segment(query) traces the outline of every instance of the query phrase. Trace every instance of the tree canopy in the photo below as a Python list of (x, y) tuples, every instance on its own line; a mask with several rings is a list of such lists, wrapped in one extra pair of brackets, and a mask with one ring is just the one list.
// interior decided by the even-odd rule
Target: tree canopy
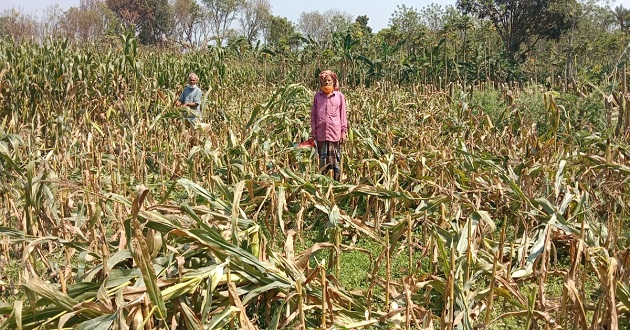
[(141, 43), (148, 44), (155, 44), (162, 40), (172, 28), (173, 16), (172, 9), (167, 0), (106, 0), (107, 5), (116, 15), (121, 22), (127, 27), (135, 27), (138, 33), (138, 38)]
[(526, 54), (532, 50), (539, 40), (558, 40), (562, 34), (570, 28), (570, 11), (566, 8), (577, 5), (574, 0), (458, 0), (457, 5), (463, 12), (473, 14), (482, 19), (488, 19), (492, 22), (504, 45), (508, 58), (513, 61), (521, 62), (526, 59)]

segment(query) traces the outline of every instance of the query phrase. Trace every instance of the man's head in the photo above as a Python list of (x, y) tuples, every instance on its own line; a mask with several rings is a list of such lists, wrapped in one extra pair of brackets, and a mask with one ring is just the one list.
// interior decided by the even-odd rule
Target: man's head
[(190, 86), (194, 86), (198, 84), (199, 80), (198, 81), (198, 76), (194, 73), (190, 73), (188, 77), (188, 82)]
[(330, 70), (324, 70), (319, 75), (319, 79), (320, 87), (326, 94), (330, 94), (333, 90), (339, 91), (339, 82), (336, 74)]

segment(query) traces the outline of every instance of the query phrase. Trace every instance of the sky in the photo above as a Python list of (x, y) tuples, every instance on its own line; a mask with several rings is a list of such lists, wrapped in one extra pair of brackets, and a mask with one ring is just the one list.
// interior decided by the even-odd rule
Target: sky
[[(433, 3), (437, 3), (444, 7), (448, 5), (455, 5), (456, 0), (417, 0), (413, 1), (397, 0), (345, 0), (329, 1), (283, 0), (270, 0), (273, 15), (287, 18), (289, 20), (296, 23), (302, 12), (307, 12), (318, 11), (322, 13), (329, 9), (337, 9), (346, 12), (354, 17), (361, 15), (365, 15), (369, 18), (368, 25), (376, 32), (383, 28), (388, 26), (391, 16), (400, 4), (417, 9), (421, 9)], [(13, 8), (18, 9), (20, 12), (34, 16), (40, 16), (51, 6), (58, 5), (61, 10), (66, 10), (71, 7), (78, 7), (81, 0), (0, 0), (0, 12)], [(611, 7), (622, 5), (626, 8), (630, 8), (630, 0), (611, 0)]]

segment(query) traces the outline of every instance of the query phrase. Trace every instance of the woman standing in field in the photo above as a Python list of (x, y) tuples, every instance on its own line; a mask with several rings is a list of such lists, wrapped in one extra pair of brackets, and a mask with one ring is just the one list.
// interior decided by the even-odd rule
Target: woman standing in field
[(317, 142), (317, 146), (319, 159), (319, 167), (324, 175), (332, 169), (334, 179), (340, 181), (340, 169), (341, 145), (347, 136), (347, 126), (346, 105), (345, 96), (339, 91), (339, 82), (336, 74), (328, 69), (319, 73), (319, 83), (320, 89), (315, 93), (311, 113), (311, 137)]

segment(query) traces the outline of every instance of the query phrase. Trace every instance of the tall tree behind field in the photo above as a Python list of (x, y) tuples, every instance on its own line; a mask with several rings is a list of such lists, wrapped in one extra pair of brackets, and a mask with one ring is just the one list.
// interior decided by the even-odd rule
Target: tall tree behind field
[(53, 5), (45, 8), (38, 24), (39, 30), (37, 33), (37, 35), (41, 41), (45, 40), (49, 35), (55, 37), (60, 35), (60, 30), (59, 25), (63, 12), (59, 5)]
[(421, 20), (432, 35), (435, 36), (442, 30), (443, 30), (445, 22), (444, 19), (446, 15), (446, 10), (442, 6), (438, 4), (433, 3), (419, 10), (420, 17), (421, 15)]
[(85, 11), (75, 7), (70, 7), (64, 14), (64, 19), (59, 23), (63, 31), (63, 35), (69, 40), (77, 40), (83, 42), (90, 42), (95, 40), (103, 34), (98, 23), (99, 19), (98, 13), (95, 11)]
[[(575, 24), (568, 34), (557, 42), (551, 43), (552, 50), (557, 54), (566, 53), (565, 72), (567, 79), (564, 83), (573, 82), (581, 84), (587, 81), (598, 84), (606, 80), (617, 65), (617, 60), (626, 60), (620, 57), (628, 44), (629, 36), (622, 29), (615, 17), (614, 10), (604, 7), (593, 1), (585, 1), (580, 3), (579, 14), (575, 16)], [(553, 52), (543, 55), (547, 58), (556, 58)]]
[(618, 5), (620, 6), (615, 7), (613, 12), (616, 20), (621, 31), (626, 32), (627, 34), (628, 29), (630, 26), (630, 9), (624, 8), (623, 5)]
[(297, 22), (298, 30), (305, 36), (317, 42), (322, 42), (330, 39), (333, 32), (346, 31), (352, 23), (353, 17), (346, 12), (335, 9), (330, 9), (321, 14), (319, 11), (302, 12)]
[(391, 31), (396, 37), (399, 40), (404, 40), (405, 42), (406, 49), (410, 54), (420, 49), (424, 46), (423, 40), (427, 33), (427, 28), (423, 21), (423, 18), (419, 11), (412, 7), (408, 7), (404, 5), (399, 5), (390, 18), (389, 24)]
[(106, 0), (107, 5), (127, 28), (135, 26), (138, 36), (138, 40), (144, 44), (155, 44), (161, 41), (164, 36), (172, 29), (172, 18), (173, 16), (172, 9), (167, 0)]
[(457, 6), (466, 13), (473, 14), (482, 19), (489, 19), (495, 27), (503, 42), (506, 53), (509, 59), (514, 62), (522, 63), (530, 52), (540, 40), (558, 40), (571, 25), (568, 8), (575, 5), (575, 0), (494, 0), (490, 1), (484, 0), (457, 0)]
[(264, 36), (267, 43), (273, 46), (288, 45), (290, 42), (290, 40), (297, 32), (294, 24), (286, 18), (282, 17), (274, 16), (270, 19), (269, 24), (265, 29)]
[(207, 13), (209, 22), (210, 32), (213, 33), (217, 41), (217, 44), (221, 44), (222, 40), (226, 37), (227, 33), (242, 7), (244, 3), (244, 0), (202, 0), (208, 11)]
[(66, 38), (70, 40), (75, 40), (81, 42), (91, 42), (96, 41), (105, 36), (119, 34), (119, 23), (114, 13), (108, 8), (104, 2), (91, 0), (82, 0), (79, 7), (71, 7), (64, 13), (60, 22), (61, 34)]
[(323, 14), (318, 11), (313, 11), (309, 12), (302, 12), (297, 22), (297, 26), (299, 31), (305, 36), (315, 41), (319, 42), (325, 40), (327, 35), (329, 35), (330, 31), (326, 24), (326, 20)]
[(31, 15), (25, 15), (14, 9), (7, 9), (0, 14), (0, 38), (7, 37), (12, 37), (17, 41), (32, 40), (36, 34), (37, 22)]
[[(266, 25), (264, 34), (266, 43), (272, 51), (268, 52), (278, 64), (276, 67), (277, 69), (274, 79), (279, 80), (284, 79), (286, 73), (289, 67), (288, 62), (291, 57), (291, 51), (297, 49), (300, 34), (297, 31), (295, 25), (286, 18), (282, 17), (274, 16), (270, 19), (268, 27)], [(267, 58), (266, 54), (263, 58)]]
[(448, 6), (436, 16), (429, 16), (434, 18), (426, 24), (433, 35), (437, 33), (438, 37), (446, 39), (445, 47), (448, 47), (452, 57), (457, 64), (458, 78), (466, 82), (472, 80), (479, 79), (483, 76), (487, 76), (487, 71), (483, 68), (488, 66), (487, 41), (483, 38), (479, 38), (479, 34), (483, 35), (483, 26), (474, 18), (469, 15), (465, 15), (452, 6)]
[(148, 15), (147, 20), (144, 24), (138, 36), (140, 41), (146, 44), (154, 44), (162, 41), (172, 28), (173, 20), (173, 14), (172, 7), (169, 5), (168, 0), (149, 0), (149, 4), (153, 15)]
[(200, 27), (203, 22), (204, 17), (203, 10), (196, 0), (174, 0), (172, 4), (173, 6), (173, 29), (171, 37), (189, 47), (196, 48), (199, 43), (199, 38), (201, 38)]
[(347, 31), (352, 24), (354, 17), (350, 14), (344, 11), (337, 9), (330, 9), (323, 13), (326, 20), (326, 24), (329, 24), (329, 29), (331, 33), (339, 32), (343, 32)]
[(243, 5), (241, 15), (239, 19), (242, 35), (247, 39), (249, 43), (252, 43), (261, 36), (264, 26), (268, 23), (272, 16), (271, 11), (271, 5), (269, 0), (246, 0)]
[(357, 31), (361, 31), (361, 35), (371, 35), (372, 33), (372, 28), (368, 26), (369, 17), (366, 15), (359, 15), (355, 20), (354, 26), (359, 30)]
[(99, 8), (97, 7), (104, 3), (104, 0), (80, 0), (80, 2), (79, 9), (84, 10), (91, 10)]

